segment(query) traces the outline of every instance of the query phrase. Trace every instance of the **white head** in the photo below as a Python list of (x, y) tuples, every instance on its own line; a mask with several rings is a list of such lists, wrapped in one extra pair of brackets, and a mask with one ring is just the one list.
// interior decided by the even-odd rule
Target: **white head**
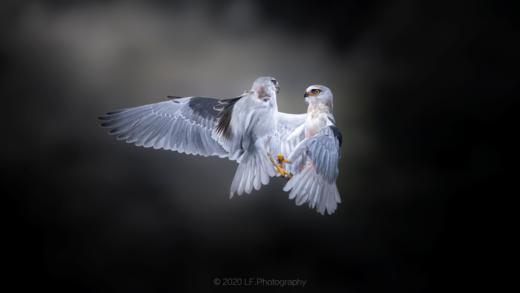
[(305, 91), (304, 97), (306, 102), (310, 104), (311, 105), (321, 104), (326, 105), (330, 107), (330, 110), (332, 110), (333, 102), (333, 95), (331, 91), (328, 87), (321, 85), (310, 85)]
[(268, 76), (264, 76), (256, 79), (252, 86), (251, 90), (257, 93), (258, 99), (265, 102), (270, 102), (268, 101), (276, 102), (276, 95), (279, 91), (279, 86), (277, 81), (275, 78)]

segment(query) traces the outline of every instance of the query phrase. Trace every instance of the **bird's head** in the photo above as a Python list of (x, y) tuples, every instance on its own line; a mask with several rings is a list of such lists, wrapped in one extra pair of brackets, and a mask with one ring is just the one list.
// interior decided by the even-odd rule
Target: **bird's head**
[(310, 85), (305, 91), (304, 95), (305, 101), (311, 105), (319, 104), (323, 104), (329, 106), (331, 110), (332, 109), (333, 101), (333, 95), (331, 91), (328, 87), (321, 85)]
[(279, 86), (278, 82), (275, 78), (267, 76), (263, 76), (256, 79), (252, 87), (252, 91), (256, 92), (258, 97), (261, 101), (268, 102), (272, 100), (276, 102), (276, 96), (279, 91)]

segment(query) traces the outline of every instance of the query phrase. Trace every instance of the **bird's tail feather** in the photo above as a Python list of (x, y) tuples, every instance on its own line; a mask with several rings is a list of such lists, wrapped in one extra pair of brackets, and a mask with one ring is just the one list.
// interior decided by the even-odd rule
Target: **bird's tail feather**
[(260, 189), (262, 185), (268, 185), (270, 177), (275, 176), (275, 172), (274, 167), (270, 161), (267, 153), (254, 151), (255, 152), (247, 152), (243, 154), (232, 182), (230, 192), (230, 199), (236, 193), (241, 196), (244, 192), (247, 194), (251, 193), (253, 189), (258, 190)]
[(341, 203), (341, 199), (335, 182), (330, 183), (325, 180), (318, 174), (313, 166), (307, 165), (301, 172), (293, 176), (282, 189), (287, 192), (290, 190), (289, 199), (294, 199), (297, 206), (301, 205), (307, 202), (310, 208), (315, 208), (321, 214), (328, 213), (329, 215), (335, 212), (338, 203)]

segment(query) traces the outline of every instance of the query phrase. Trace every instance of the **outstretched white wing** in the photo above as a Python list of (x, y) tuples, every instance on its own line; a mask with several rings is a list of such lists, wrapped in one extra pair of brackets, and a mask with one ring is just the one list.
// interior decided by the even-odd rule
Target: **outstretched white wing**
[(232, 99), (222, 99), (198, 97), (171, 97), (167, 101), (114, 111), (99, 118), (102, 126), (110, 129), (110, 134), (117, 135), (118, 139), (140, 146), (177, 151), (181, 153), (209, 156), (229, 157), (229, 150), (227, 137), (232, 108), (234, 104), (240, 97)]
[(294, 175), (284, 187), (284, 191), (291, 191), (289, 195), (289, 199), (296, 199), (296, 204), (300, 205), (307, 202), (311, 208), (316, 208), (318, 212), (322, 214), (326, 211), (330, 215), (336, 210), (337, 206), (341, 201), (336, 185), (336, 180), (338, 173), (338, 163), (341, 155), (340, 150), (342, 141), (342, 137), (336, 126), (329, 126), (324, 128), (314, 136), (303, 140), (296, 147), (288, 159), (293, 164)]

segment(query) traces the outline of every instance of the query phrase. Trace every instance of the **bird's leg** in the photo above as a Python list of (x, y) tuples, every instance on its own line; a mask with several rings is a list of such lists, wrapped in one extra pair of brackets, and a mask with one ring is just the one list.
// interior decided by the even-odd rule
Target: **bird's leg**
[(285, 177), (290, 178), (292, 177), (292, 174), (285, 169), (284, 164), (285, 163), (290, 163), (289, 160), (286, 159), (282, 153), (279, 153), (277, 156), (278, 167), (279, 167), (281, 171), (281, 175)]
[(277, 173), (279, 173), (281, 176), (282, 174), (278, 165), (275, 161), (272, 156), (272, 154), (269, 150), (268, 154), (267, 154)]
[(269, 157), (277, 173), (286, 178), (291, 178), (292, 176), (293, 175), (284, 168), (284, 163), (289, 163), (289, 161), (282, 155), (284, 154), (279, 153), (276, 157), (276, 162), (273, 158), (271, 154), (269, 154)]

